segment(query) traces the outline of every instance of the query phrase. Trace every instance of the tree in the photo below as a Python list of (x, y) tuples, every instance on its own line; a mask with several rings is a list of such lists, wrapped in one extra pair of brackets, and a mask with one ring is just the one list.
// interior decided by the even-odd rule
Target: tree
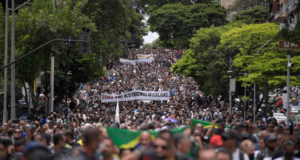
[(248, 10), (249, 8), (257, 6), (264, 5), (272, 3), (272, 1), (270, 1), (266, 3), (265, 1), (261, 0), (235, 0), (233, 5), (230, 6), (228, 10), (230, 11), (237, 12)]
[(160, 43), (159, 39), (157, 39), (153, 41), (152, 44), (152, 48), (160, 48), (159, 44), (160, 46)]
[(151, 43), (147, 43), (143, 45), (143, 49), (152, 49), (152, 44)]
[[(265, 81), (265, 78), (268, 78), (269, 89), (271, 90), (277, 88), (283, 88), (286, 84), (287, 76), (286, 78), (287, 68), (287, 56), (286, 51), (282, 50), (278, 50), (278, 41), (274, 40), (262, 50), (260, 54), (257, 54), (256, 51), (267, 41), (278, 33), (279, 27), (277, 24), (271, 23), (266, 23), (262, 24), (257, 24), (245, 25), (240, 28), (234, 28), (225, 33), (221, 37), (221, 44), (229, 46), (230, 48), (234, 48), (238, 49), (238, 53), (235, 57), (233, 63), (235, 73), (235, 77), (238, 81), (242, 81), (249, 86), (254, 83), (258, 84), (261, 89), (263, 89)], [(300, 57), (295, 51), (291, 60), (294, 65), (291, 69), (291, 85), (299, 85), (300, 83), (299, 78), (297, 78), (297, 74), (299, 73), (300, 65), (299, 61)], [(239, 72), (244, 72), (251, 73), (248, 75), (238, 75)], [(258, 110), (262, 101), (262, 99), (257, 108)]]
[[(249, 85), (253, 83), (257, 83), (261, 88), (263, 88), (266, 76), (268, 79), (269, 87), (270, 89), (281, 88), (286, 85), (287, 59), (287, 52), (283, 50), (278, 50), (278, 42), (275, 40), (263, 49), (259, 55), (255, 52), (267, 41), (278, 33), (279, 27), (277, 24), (271, 23), (263, 23), (265, 24), (246, 25), (241, 28), (235, 28), (223, 34), (221, 44), (228, 44), (232, 47), (239, 48), (239, 54), (237, 54), (233, 62), (236, 72), (247, 72), (252, 74), (245, 76), (237, 76), (237, 79), (248, 83)], [(292, 69), (291, 84), (295, 85), (299, 83), (299, 81), (296, 76), (299, 71), (299, 62), (296, 61), (300, 59), (296, 52), (291, 60), (294, 64)]]
[(268, 9), (263, 5), (258, 5), (260, 6), (255, 6), (250, 8), (246, 10), (241, 11), (238, 13), (234, 15), (233, 21), (238, 21), (242, 20), (244, 22), (248, 24), (255, 23), (261, 23), (267, 19), (268, 17)]
[(167, 4), (175, 4), (188, 5), (192, 5), (198, 3), (211, 3), (214, 1), (204, 0), (133, 0), (134, 4), (135, 4), (136, 8), (138, 8), (141, 13), (146, 13), (150, 14), (156, 10)]
[(236, 52), (225, 46), (220, 46), (221, 36), (224, 33), (234, 27), (241, 26), (241, 23), (231, 23), (224, 26), (218, 27), (212, 26), (209, 28), (200, 28), (191, 40), (190, 49), (186, 51), (186, 52), (182, 59), (172, 66), (172, 72), (185, 75), (189, 77), (193, 77), (194, 79), (200, 87), (200, 90), (205, 93), (209, 93), (216, 97), (217, 96), (222, 95), (222, 97), (228, 97), (228, 90), (229, 86), (228, 77), (226, 74), (229, 66), (228, 62), (229, 58), (234, 56)]
[[(89, 18), (80, 12), (87, 0), (83, 0), (79, 2), (75, 2), (71, 0), (60, 0), (53, 4), (52, 1), (35, 1), (21, 9), (18, 13), (16, 24), (16, 57), (20, 56), (34, 49), (51, 40), (64, 38), (66, 36), (71, 35), (76, 36), (80, 33), (84, 33), (83, 28), (88, 28), (90, 32), (95, 31), (95, 26)], [(27, 57), (18, 63), (16, 65), (16, 76), (22, 83), (25, 88), (25, 83), (28, 83), (34, 107), (38, 106), (37, 100), (38, 94), (34, 97), (33, 88), (33, 84), (36, 77), (41, 73), (42, 69), (50, 65), (50, 54), (59, 55), (67, 49), (65, 43), (57, 43), (57, 42), (43, 48), (32, 55)], [(47, 83), (43, 86), (47, 87)], [(27, 97), (27, 91), (25, 96)]]
[(141, 22), (142, 18), (136, 11), (133, 7), (131, 0), (89, 0), (88, 2), (82, 10), (83, 13), (92, 19), (92, 21), (96, 24), (97, 28), (97, 32), (92, 32), (91, 36), (93, 40), (91, 44), (92, 50), (96, 57), (96, 61), (95, 65), (100, 68), (104, 67), (109, 59), (112, 59), (122, 55), (122, 49), (127, 47), (122, 45), (121, 41), (125, 42), (125, 44), (133, 37), (139, 44), (135, 47), (139, 47), (142, 43), (141, 38), (145, 33), (145, 29), (144, 23)]
[(150, 30), (154, 32), (158, 32), (160, 36), (159, 38), (161, 47), (174, 48), (181, 48), (188, 47), (189, 43), (189, 39), (194, 35), (199, 28), (209, 27), (212, 25), (216, 26), (220, 26), (226, 24), (227, 22), (226, 18), (227, 14), (226, 9), (218, 4), (195, 4), (187, 6), (179, 4), (167, 4), (151, 13), (150, 18), (149, 16), (148, 22), (150, 25)]

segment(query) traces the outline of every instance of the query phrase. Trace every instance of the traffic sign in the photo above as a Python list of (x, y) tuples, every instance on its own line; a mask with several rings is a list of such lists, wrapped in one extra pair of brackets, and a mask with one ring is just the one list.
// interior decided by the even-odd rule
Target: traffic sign
[(300, 50), (300, 41), (295, 42), (297, 43), (291, 42), (289, 42), (285, 40), (279, 40), (278, 50), (279, 49), (283, 49), (296, 50)]

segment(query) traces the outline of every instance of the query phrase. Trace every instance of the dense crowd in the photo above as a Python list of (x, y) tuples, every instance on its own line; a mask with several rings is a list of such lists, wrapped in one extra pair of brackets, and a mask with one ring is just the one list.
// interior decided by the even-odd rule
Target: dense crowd
[[(252, 106), (248, 107), (246, 118), (243, 118), (243, 113), (237, 106), (233, 107), (233, 113), (229, 114), (229, 105), (198, 90), (198, 86), (192, 78), (182, 76), (170, 72), (171, 66), (179, 60), (184, 54), (185, 50), (173, 50), (153, 49), (145, 50), (134, 49), (124, 52), (124, 59), (135, 60), (138, 54), (148, 55), (153, 54), (154, 59), (151, 63), (125, 64), (117, 60), (111, 60), (106, 68), (107, 74), (90, 83), (81, 85), (73, 100), (68, 101), (67, 105), (62, 105), (55, 107), (55, 111), (48, 115), (43, 115), (37, 118), (35, 122), (26, 124), (21, 120), (10, 120), (0, 128), (2, 136), (0, 142), (0, 160), (20, 159), (25, 160), (71, 159), (76, 160), (96, 160), (100, 159), (107, 160), (151, 160), (191, 160), (195, 159), (202, 160), (265, 160), (269, 159), (282, 160), (298, 160), (300, 156), (300, 126), (287, 124), (283, 121), (278, 122), (273, 118), (264, 119), (261, 114), (258, 114), (255, 122), (251, 121)], [(134, 90), (151, 91), (170, 91), (170, 100), (166, 101), (127, 101), (119, 103), (119, 123), (115, 119), (117, 103), (101, 103), (101, 94), (116, 95), (129, 92)], [(109, 136), (108, 128), (117, 128), (140, 133), (138, 139), (138, 145), (132, 148), (123, 148), (116, 145), (116, 141)], [(196, 124), (192, 123), (191, 119), (214, 122), (209, 126), (205, 126), (201, 123)], [(174, 134), (171, 129), (182, 128), (183, 132)], [(149, 131), (159, 132), (155, 139)]]

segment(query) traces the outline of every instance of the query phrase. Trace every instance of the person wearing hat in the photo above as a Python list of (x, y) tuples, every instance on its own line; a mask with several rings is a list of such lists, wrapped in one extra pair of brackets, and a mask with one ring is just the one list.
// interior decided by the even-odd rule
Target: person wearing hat
[(275, 133), (271, 133), (265, 138), (266, 146), (267, 146), (266, 149), (260, 151), (258, 154), (256, 159), (259, 160), (264, 160), (264, 158), (272, 158), (274, 155), (277, 144), (277, 137)]
[(223, 147), (228, 150), (232, 153), (232, 160), (249, 160), (249, 159), (248, 155), (241, 150), (237, 147), (237, 143), (239, 138), (239, 136), (234, 130), (230, 130), (226, 133), (223, 133), (222, 136), (223, 143)]

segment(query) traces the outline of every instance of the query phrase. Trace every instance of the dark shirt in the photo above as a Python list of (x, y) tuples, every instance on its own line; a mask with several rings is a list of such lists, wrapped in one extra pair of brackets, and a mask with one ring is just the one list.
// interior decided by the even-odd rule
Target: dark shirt
[(79, 152), (76, 156), (71, 159), (74, 160), (99, 160), (99, 156), (96, 154), (92, 157), (91, 157), (84, 152), (80, 150), (79, 151)]
[(82, 146), (80, 144), (75, 141), (71, 143), (70, 146), (72, 146), (73, 149), (77, 147)]

